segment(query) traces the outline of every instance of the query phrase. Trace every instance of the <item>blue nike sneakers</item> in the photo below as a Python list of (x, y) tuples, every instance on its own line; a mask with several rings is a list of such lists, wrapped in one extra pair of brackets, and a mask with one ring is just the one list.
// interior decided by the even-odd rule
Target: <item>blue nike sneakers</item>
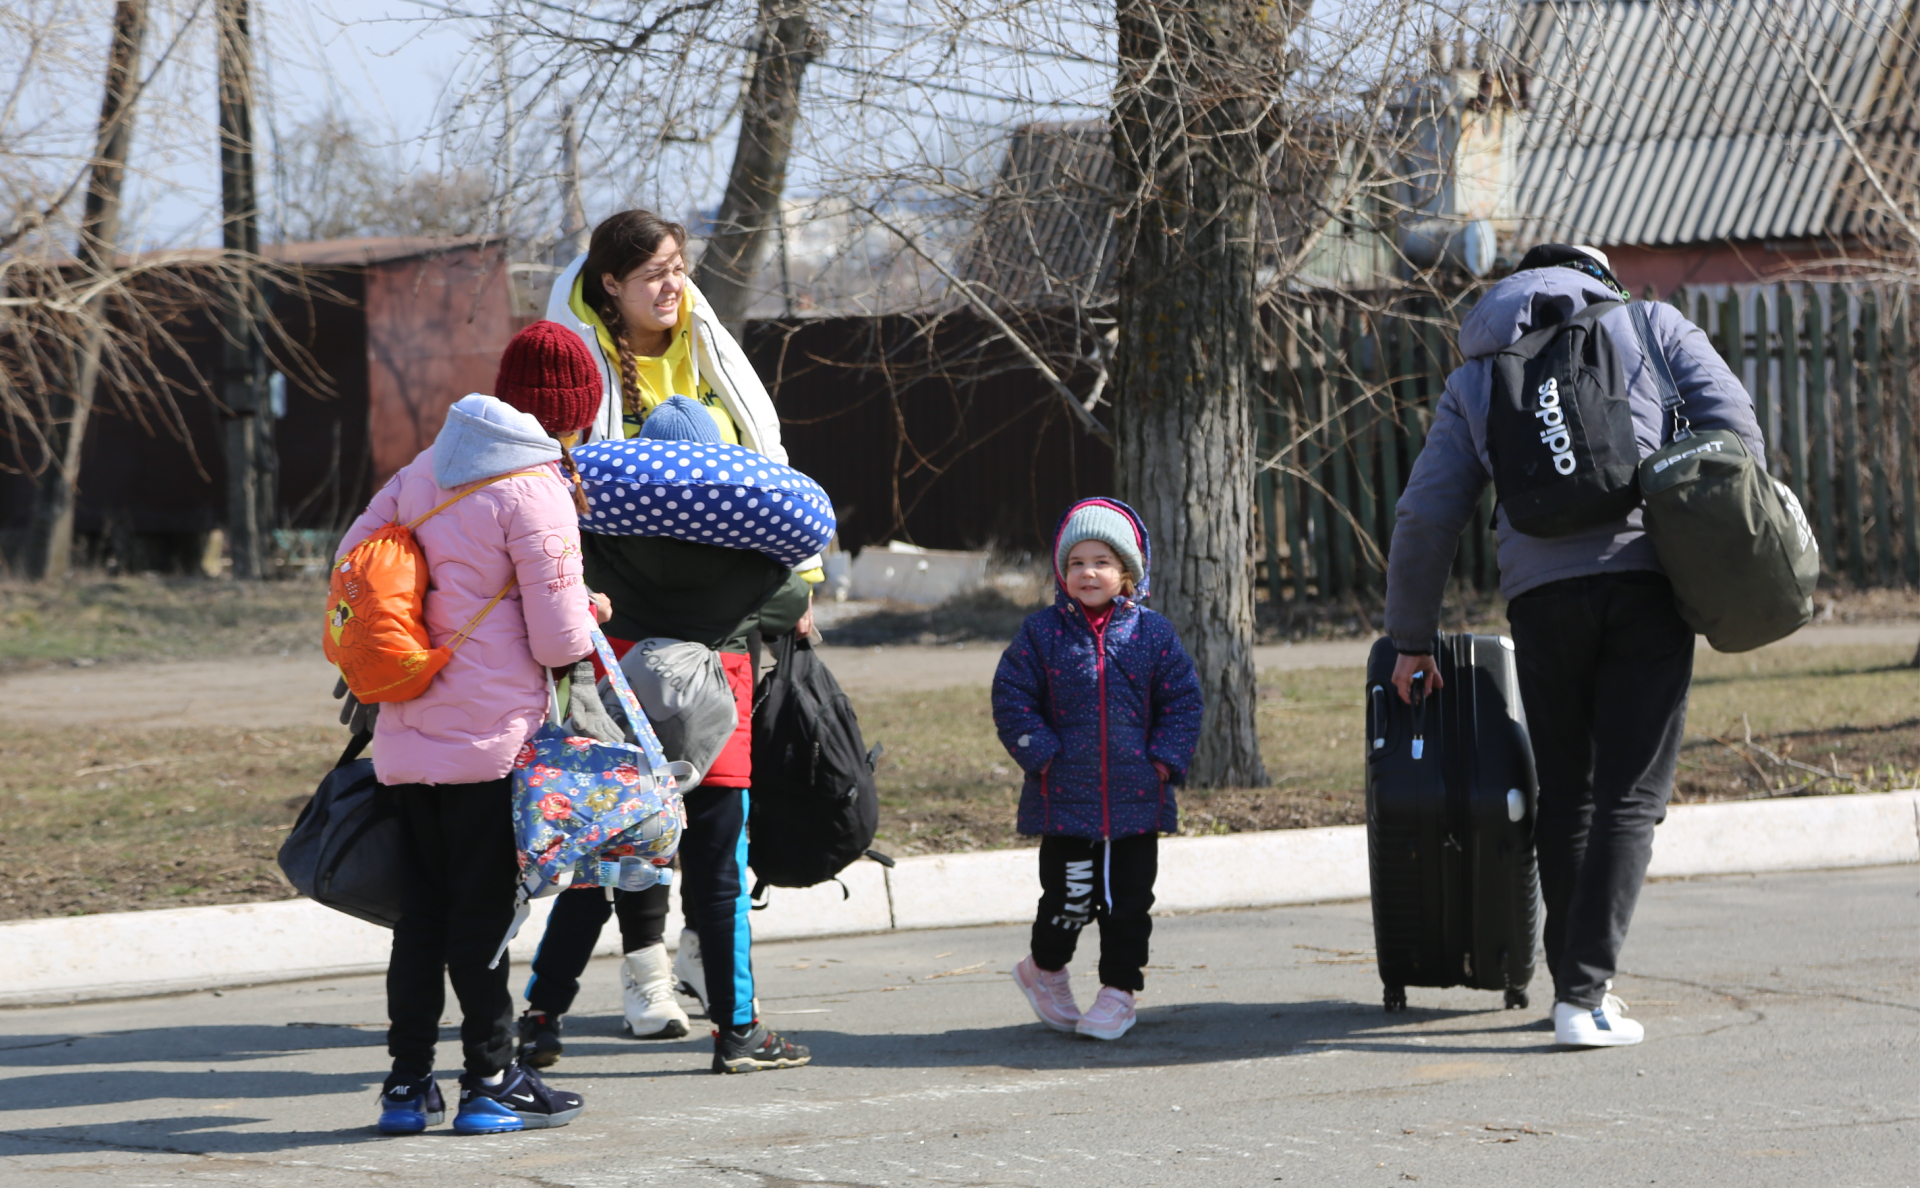
[(436, 1081), (431, 1076), (417, 1079), (395, 1072), (387, 1078), (380, 1096), (381, 1111), (377, 1123), (379, 1133), (393, 1135), (417, 1134), (445, 1120), (445, 1103)]
[(453, 1124), (454, 1132), (465, 1135), (488, 1134), (565, 1126), (582, 1112), (584, 1103), (580, 1095), (550, 1089), (535, 1072), (517, 1061), (506, 1069), (501, 1084), (490, 1086), (470, 1071), (460, 1078), (460, 1104)]

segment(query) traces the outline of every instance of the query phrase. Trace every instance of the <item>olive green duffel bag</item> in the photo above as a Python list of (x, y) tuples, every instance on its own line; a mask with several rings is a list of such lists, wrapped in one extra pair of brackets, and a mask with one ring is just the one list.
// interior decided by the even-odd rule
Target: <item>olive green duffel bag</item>
[(1681, 617), (1721, 653), (1747, 651), (1785, 637), (1810, 621), (1820, 568), (1818, 544), (1798, 500), (1787, 487), (1767, 476), (1736, 433), (1724, 430), (1691, 431), (1682, 412), (1682, 401), (1663, 354), (1654, 346), (1645, 308), (1635, 305), (1632, 318), (1673, 423), (1671, 442), (1639, 463), (1645, 529), (1673, 586)]

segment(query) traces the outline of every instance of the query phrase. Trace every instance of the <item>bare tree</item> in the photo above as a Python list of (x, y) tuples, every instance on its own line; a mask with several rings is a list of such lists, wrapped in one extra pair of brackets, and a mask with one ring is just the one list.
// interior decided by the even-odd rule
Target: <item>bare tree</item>
[[(75, 255), (75, 270), (93, 277), (110, 277), (115, 269), (114, 255), (119, 234), (121, 195), (133, 122), (135, 90), (147, 24), (146, 0), (119, 0), (116, 7), (94, 158)], [(97, 319), (105, 296), (100, 292), (88, 302), (95, 322), (84, 331), (70, 380), (52, 399), (48, 453), (51, 463), (42, 473), (24, 562), (29, 577), (64, 577), (70, 565), (75, 495), (87, 425), (92, 411), (106, 334)]]
[(799, 116), (802, 75), (819, 50), (819, 34), (808, 19), (808, 0), (760, 0), (758, 37), (749, 74), (730, 174), (714, 225), (698, 266), (698, 281), (717, 315), (738, 334), (754, 294), (752, 290), (782, 211), (795, 124)]
[(328, 112), (299, 123), (278, 138), (275, 170), (281, 177), (268, 218), (276, 240), (298, 242), (367, 236), (468, 236), (484, 231), (490, 222), (494, 188), (483, 172), (467, 168), (445, 171), (407, 166), (393, 149), (376, 145), (366, 131), (337, 113)]
[(1200, 673), (1208, 711), (1190, 777), (1201, 786), (1266, 784), (1255, 729), (1252, 560), (1254, 455), (1251, 411), (1256, 345), (1256, 232), (1266, 173), (1264, 150), (1272, 141), (1286, 49), (1303, 8), (1241, 0), (1119, 0), (1119, 69), (1114, 98), (1113, 135), (1122, 186), (1122, 247), (1114, 370), (1117, 486), (1156, 534), (1156, 601), (1173, 620)]

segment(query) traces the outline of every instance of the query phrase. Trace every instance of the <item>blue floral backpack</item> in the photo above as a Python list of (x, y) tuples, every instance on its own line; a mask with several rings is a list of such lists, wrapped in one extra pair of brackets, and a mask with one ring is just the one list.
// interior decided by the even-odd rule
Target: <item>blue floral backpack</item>
[[(669, 761), (602, 632), (592, 627), (593, 644), (639, 745), (612, 744), (569, 732), (559, 720), (557, 700), (549, 678), (549, 718), (518, 752), (512, 774), (516, 842), (521, 874), (513, 923), (494, 958), (495, 965), (528, 916), (530, 901), (573, 884), (637, 891), (672, 879), (668, 864), (677, 851), (686, 820), (678, 782), (693, 775), (691, 764)], [(574, 696), (593, 696), (592, 688), (575, 691)]]

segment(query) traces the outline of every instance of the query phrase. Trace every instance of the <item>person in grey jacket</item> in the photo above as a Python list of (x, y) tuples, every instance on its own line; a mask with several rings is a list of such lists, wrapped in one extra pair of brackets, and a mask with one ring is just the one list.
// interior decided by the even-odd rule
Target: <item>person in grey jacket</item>
[[(1645, 1034), (1609, 989), (1672, 786), (1691, 679), (1694, 636), (1682, 619), (1637, 509), (1614, 523), (1552, 539), (1517, 533), (1496, 508), (1498, 559), (1540, 788), (1535, 843), (1546, 910), (1545, 957), (1554, 985), (1556, 1042), (1585, 1047), (1638, 1043)], [(1399, 503), (1389, 556), (1386, 628), (1400, 654), (1393, 680), (1403, 700), (1419, 676), (1434, 690), (1443, 684), (1432, 654), (1441, 602), (1458, 541), (1492, 475), (1486, 439), (1494, 354), (1532, 331), (1565, 321), (1593, 303), (1628, 300), (1603, 253), (1587, 247), (1544, 245), (1529, 252), (1516, 272), (1490, 289), (1465, 319), (1458, 340), (1465, 364), (1449, 376), (1430, 431)], [(1713, 350), (1704, 333), (1670, 305), (1650, 306), (1653, 346), (1666, 356), (1693, 428), (1735, 431), (1755, 457), (1766, 456), (1750, 396)], [(1641, 458), (1663, 446), (1668, 422), (1649, 363), (1624, 305), (1601, 319), (1621, 358)]]

